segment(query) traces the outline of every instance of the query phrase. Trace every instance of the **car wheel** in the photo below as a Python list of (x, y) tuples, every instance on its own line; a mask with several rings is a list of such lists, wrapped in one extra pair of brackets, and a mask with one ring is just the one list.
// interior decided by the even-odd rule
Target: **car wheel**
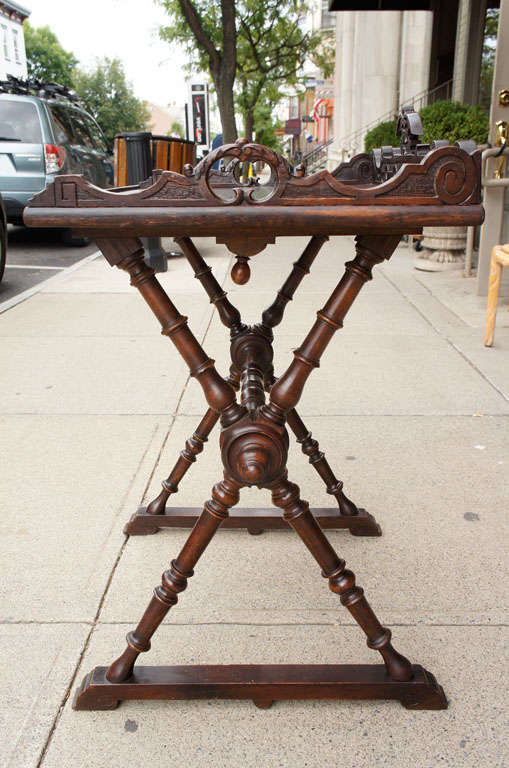
[(7, 229), (5, 224), (2, 219), (0, 222), (0, 283), (2, 279), (4, 274), (6, 261), (7, 245)]
[(71, 229), (63, 229), (61, 237), (63, 244), (69, 247), (83, 247), (89, 245), (91, 241), (90, 238), (82, 237), (74, 237)]

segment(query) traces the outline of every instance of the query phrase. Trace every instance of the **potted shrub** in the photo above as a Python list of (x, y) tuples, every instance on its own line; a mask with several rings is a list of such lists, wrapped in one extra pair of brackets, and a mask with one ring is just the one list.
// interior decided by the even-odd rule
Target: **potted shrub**
[[(487, 142), (489, 126), (488, 112), (481, 107), (449, 101), (438, 101), (420, 110), (424, 132), (422, 140), (425, 144), (437, 139), (446, 139), (453, 143), (461, 139), (473, 139), (478, 145)], [(466, 238), (466, 227), (429, 227), (423, 229), (422, 249), (416, 258), (415, 267), (427, 271), (441, 271), (463, 267)], [(400, 142), (396, 136), (394, 123), (390, 121), (379, 125), (366, 134), (365, 141), (366, 150), (385, 144), (396, 145)]]

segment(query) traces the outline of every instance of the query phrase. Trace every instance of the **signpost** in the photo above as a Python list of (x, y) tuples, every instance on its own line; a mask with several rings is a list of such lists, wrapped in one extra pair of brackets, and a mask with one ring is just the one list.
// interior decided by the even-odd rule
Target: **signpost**
[(190, 134), (191, 140), (195, 142), (197, 148), (209, 148), (210, 142), (209, 117), (209, 101), (208, 84), (191, 84), (190, 97), (191, 109), (187, 112), (191, 119)]

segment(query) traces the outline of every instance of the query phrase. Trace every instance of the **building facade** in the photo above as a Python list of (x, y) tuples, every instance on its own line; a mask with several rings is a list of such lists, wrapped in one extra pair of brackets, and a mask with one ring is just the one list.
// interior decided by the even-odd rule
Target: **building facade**
[(430, 54), (433, 18), (430, 11), (376, 11), (367, 13), (362, 11), (346, 11), (336, 14), (336, 50), (334, 88), (334, 141), (329, 153), (332, 166), (362, 149), (366, 130), (384, 119), (389, 120), (397, 111), (399, 105), (428, 90)]
[(27, 66), (23, 27), (23, 22), (30, 15), (30, 11), (17, 3), (0, 0), (0, 79), (5, 80), (8, 74), (20, 78), (27, 78)]

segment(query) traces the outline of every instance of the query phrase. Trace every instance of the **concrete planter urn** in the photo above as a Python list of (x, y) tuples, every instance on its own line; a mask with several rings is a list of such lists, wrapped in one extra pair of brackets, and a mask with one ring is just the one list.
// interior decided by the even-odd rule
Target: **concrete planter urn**
[(463, 226), (459, 227), (429, 227), (423, 228), (422, 250), (418, 253), (414, 263), (414, 268), (425, 271), (445, 271), (463, 268), (466, 244), (467, 228)]

